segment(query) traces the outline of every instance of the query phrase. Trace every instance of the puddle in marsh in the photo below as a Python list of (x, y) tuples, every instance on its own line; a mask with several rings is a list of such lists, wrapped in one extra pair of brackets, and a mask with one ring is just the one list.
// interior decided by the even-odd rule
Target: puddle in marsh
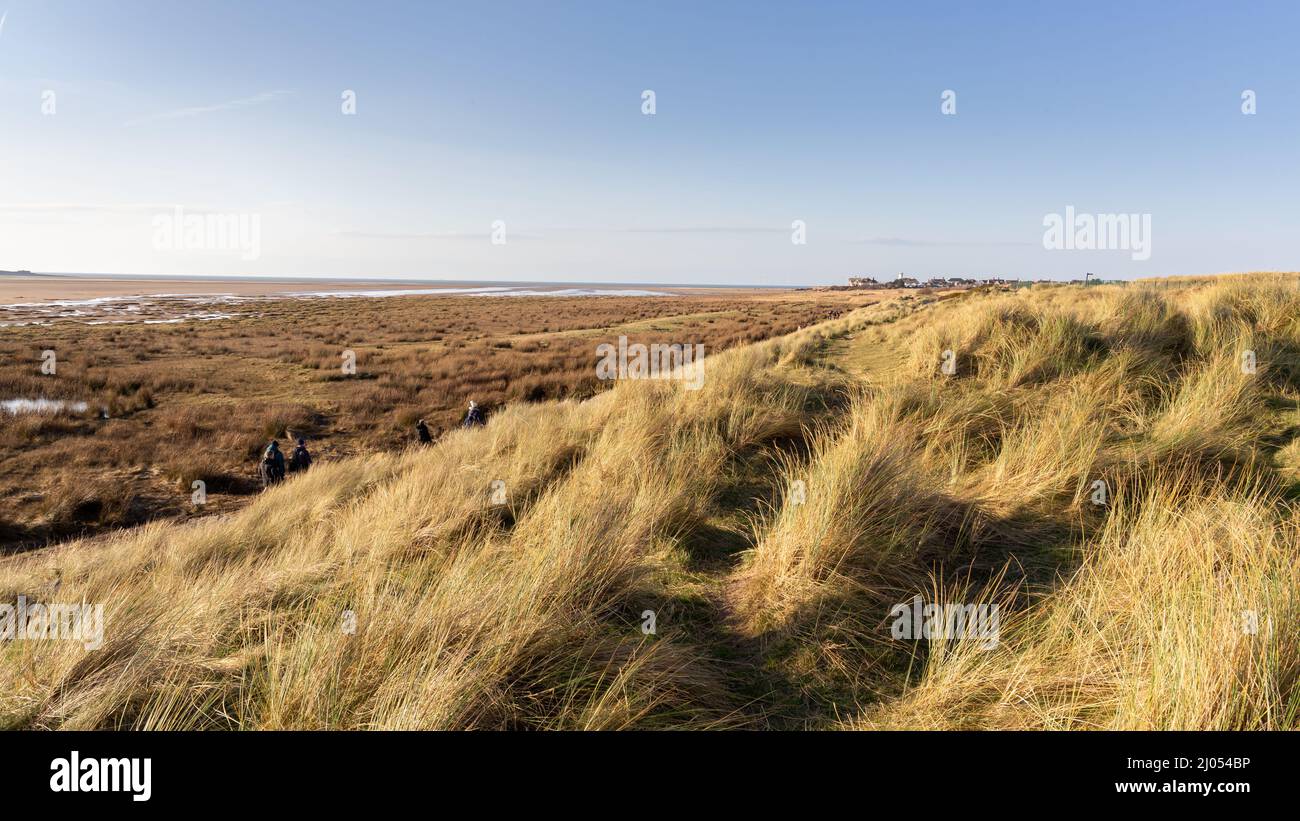
[(386, 298), (408, 296), (470, 296), (483, 297), (534, 296), (570, 297), (607, 296), (671, 296), (669, 292), (632, 288), (606, 287), (578, 288), (533, 288), (517, 286), (485, 286), (481, 287), (396, 288), (304, 291), (259, 295), (243, 295), (231, 293), (193, 294), (152, 294), (0, 304), (0, 327), (35, 325), (47, 326), (60, 322), (75, 322), (91, 325), (120, 324), (167, 324), (221, 320), (251, 315), (244, 308), (250, 303), (291, 300), (365, 298)]

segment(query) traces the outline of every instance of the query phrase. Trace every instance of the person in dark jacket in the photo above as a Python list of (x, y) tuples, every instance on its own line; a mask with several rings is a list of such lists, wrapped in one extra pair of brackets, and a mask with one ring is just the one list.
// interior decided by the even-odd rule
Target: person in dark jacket
[(264, 488), (281, 481), (285, 476), (285, 459), (277, 441), (273, 439), (264, 452), (260, 468), (262, 481)]
[(420, 419), (416, 426), (419, 444), (430, 444), (433, 440), (429, 430), (424, 420)]
[(467, 415), (462, 425), (464, 427), (471, 427), (484, 425), (486, 421), (482, 411), (472, 399), (469, 403)]
[(293, 473), (305, 471), (311, 466), (312, 458), (305, 445), (305, 439), (299, 438), (296, 446), (289, 459), (288, 468), (289, 472)]

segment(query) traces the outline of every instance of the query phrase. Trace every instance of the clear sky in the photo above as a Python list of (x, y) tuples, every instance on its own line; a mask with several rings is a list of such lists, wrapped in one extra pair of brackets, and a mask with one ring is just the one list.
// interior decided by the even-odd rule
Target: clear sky
[[(69, 272), (299, 275), (738, 284), (830, 284), (851, 275), (999, 274), (1024, 277), (1131, 276), (1299, 268), (1295, 240), (1300, 231), (1300, 6), (1294, 2), (883, 3), (643, 2), (132, 2), (0, 0), (0, 268)], [(1150, 215), (1150, 259), (1122, 250), (1046, 250), (1043, 219), (1071, 207), (1081, 213)], [(257, 216), (258, 254), (160, 245), (155, 220), (179, 205), (185, 213)], [(1243, 114), (1243, 90), (1255, 91), (1256, 114)], [(941, 110), (943, 91), (955, 91), (956, 114)], [(793, 221), (806, 225), (806, 244), (791, 242)], [(356, 92), (356, 114), (343, 114), (344, 91)], [(644, 90), (654, 90), (655, 114), (643, 114)], [(504, 223), (504, 245), (490, 241), (495, 221)]]

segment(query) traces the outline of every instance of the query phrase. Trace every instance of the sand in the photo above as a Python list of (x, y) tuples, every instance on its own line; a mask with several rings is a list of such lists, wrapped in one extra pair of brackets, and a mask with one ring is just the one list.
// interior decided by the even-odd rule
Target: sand
[(57, 300), (78, 300), (114, 296), (136, 296), (166, 294), (233, 294), (241, 296), (258, 296), (300, 291), (321, 291), (369, 289), (436, 288), (438, 283), (421, 283), (379, 284), (372, 280), (275, 280), (223, 279), (201, 280), (189, 278), (132, 278), (100, 277), (0, 275), (0, 304)]
[[(167, 294), (189, 295), (202, 294), (229, 294), (254, 297), (299, 292), (366, 291), (490, 288), (506, 285), (498, 282), (403, 282), (372, 280), (308, 279), (221, 279), (118, 277), (61, 275), (26, 275), (0, 274), (0, 305), (55, 300), (83, 300), (107, 297), (144, 296)], [(736, 289), (625, 284), (516, 283), (508, 285), (533, 291), (547, 291), (578, 287), (595, 290), (609, 289), (618, 290), (643, 288), (670, 294), (738, 294)]]

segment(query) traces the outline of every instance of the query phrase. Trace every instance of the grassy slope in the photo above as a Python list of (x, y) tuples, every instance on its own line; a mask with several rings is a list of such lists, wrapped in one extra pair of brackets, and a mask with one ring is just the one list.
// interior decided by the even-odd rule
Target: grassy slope
[[(694, 341), (715, 352), (769, 338), (828, 319), (871, 297), (853, 292), (738, 292), (725, 296), (702, 294), (662, 297), (512, 297), (506, 302), (478, 297), (409, 296), (398, 299), (291, 299), (239, 304), (230, 319), (172, 324), (87, 324), (79, 318), (49, 324), (0, 327), (0, 397), (47, 397), (84, 401), (85, 411), (0, 416), (0, 553), (18, 551), (162, 518), (190, 518), (242, 508), (260, 489), (256, 465), (268, 439), (306, 436), (321, 461), (402, 447), (414, 437), (414, 423), (424, 417), (436, 436), (459, 423), (471, 398), (492, 414), (501, 404), (587, 397), (608, 387), (596, 379), (591, 359), (597, 346), (627, 334), (632, 342)], [(57, 374), (41, 374), (38, 354), (47, 349), (57, 353)], [(208, 499), (200, 510), (190, 503), (193, 480), (205, 481)], [(158, 309), (157, 318), (194, 310), (185, 303)], [(343, 374), (343, 351), (355, 353), (356, 374)]]
[[(688, 392), (675, 383), (626, 383), (587, 402), (511, 406), (483, 429), (455, 432), (433, 449), (326, 464), (267, 493), (241, 512), (180, 526), (161, 524), (0, 561), (0, 598), (105, 603), (106, 645), (92, 653), (71, 642), (14, 642), (0, 648), (0, 722), (9, 727), (254, 728), (315, 727), (953, 727), (1294, 728), (1297, 723), (1297, 488), (1300, 484), (1300, 290), (1295, 279), (1257, 277), (1159, 288), (1037, 288), (1015, 293), (893, 299), (779, 339), (710, 357), (704, 389)], [(919, 592), (929, 600), (998, 601), (1004, 612), (1001, 641), (991, 650), (963, 641), (897, 642), (888, 637), (888, 609)], [(1089, 504), (1092, 481), (1108, 483), (1110, 505)], [(1257, 352), (1258, 372), (1242, 374), (1238, 356), (1247, 347)], [(1241, 610), (1259, 612), (1259, 633), (1241, 631)], [(943, 350), (956, 352), (956, 374), (938, 372)], [(640, 632), (643, 611), (656, 611), (656, 635)], [(492, 481), (505, 482), (507, 504), (492, 504)], [(339, 627), (346, 610), (358, 616), (355, 634)]]

